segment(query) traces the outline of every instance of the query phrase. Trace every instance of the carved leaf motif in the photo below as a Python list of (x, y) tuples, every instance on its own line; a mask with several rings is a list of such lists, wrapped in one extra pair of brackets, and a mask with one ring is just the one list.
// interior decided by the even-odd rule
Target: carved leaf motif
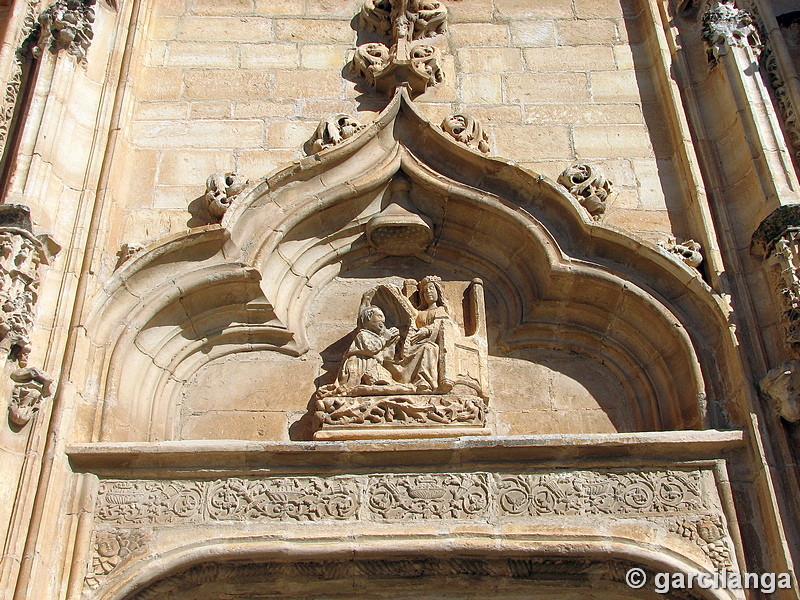
[(595, 219), (599, 219), (606, 209), (606, 201), (612, 192), (612, 182), (606, 178), (598, 168), (588, 163), (578, 163), (564, 170), (558, 178), (558, 183), (564, 186)]
[(498, 482), (498, 505), (503, 512), (511, 516), (618, 514), (641, 513), (671, 513), (689, 510), (696, 510), (702, 507), (698, 473), (685, 474), (658, 472), (649, 472), (624, 474), (588, 472), (571, 472), (557, 475), (507, 476)]
[(721, 56), (727, 53), (729, 47), (741, 47), (749, 45), (758, 53), (761, 49), (760, 37), (752, 16), (747, 12), (725, 2), (722, 2), (715, 7), (706, 12), (702, 21), (702, 36), (707, 48), (709, 62), (714, 62)]
[(63, 49), (69, 54), (75, 56), (80, 64), (86, 62), (86, 54), (93, 38), (92, 25), (95, 19), (94, 6), (96, 0), (57, 0), (39, 15), (38, 21), (42, 28), (42, 32), (37, 49), (38, 54), (50, 42), (50, 51), (57, 52)]

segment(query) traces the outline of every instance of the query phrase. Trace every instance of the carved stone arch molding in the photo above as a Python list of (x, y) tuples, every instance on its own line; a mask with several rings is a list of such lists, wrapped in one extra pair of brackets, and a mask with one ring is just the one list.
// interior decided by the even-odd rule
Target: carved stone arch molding
[[(312, 598), (396, 597), (480, 600), (507, 595), (537, 599), (560, 597), (571, 598), (588, 593), (594, 598), (654, 600), (658, 598), (720, 600), (737, 599), (736, 593), (725, 589), (703, 589), (695, 585), (691, 589), (655, 594), (653, 581), (657, 573), (714, 574), (714, 570), (674, 551), (669, 546), (653, 551), (619, 535), (603, 540), (572, 540), (520, 535), (493, 546), (478, 539), (438, 538), (453, 546), (449, 552), (437, 551), (435, 539), (408, 541), (402, 553), (374, 540), (366, 540), (360, 545), (327, 542), (324, 553), (303, 552), (288, 542), (280, 550), (256, 539), (221, 540), (191, 547), (182, 547), (162, 553), (157, 561), (129, 561), (95, 589), (84, 588), (84, 597), (94, 600), (192, 600), (222, 597), (232, 600)], [(624, 582), (627, 571), (640, 568), (650, 584), (641, 589), (632, 589)]]
[[(250, 185), (236, 198), (219, 225), (197, 228), (150, 245), (125, 263), (106, 286), (87, 323), (88, 338), (104, 351), (99, 373), (100, 439), (129, 441), (171, 439), (181, 386), (205, 363), (230, 353), (267, 349), (297, 357), (308, 351), (307, 312), (317, 293), (338, 276), (385, 259), (387, 254), (409, 254), (431, 268), (483, 279), (498, 325), (492, 344), (503, 349), (550, 348), (575, 353), (606, 366), (621, 384), (639, 430), (699, 429), (740, 423), (746, 389), (726, 316), (726, 303), (705, 284), (698, 272), (677, 261), (664, 250), (594, 221), (561, 186), (508, 162), (487, 157), (459, 143), (425, 120), (416, 110), (402, 87), (375, 121), (343, 141)], [(366, 235), (377, 228), (378, 221), (400, 233), (388, 248)]]

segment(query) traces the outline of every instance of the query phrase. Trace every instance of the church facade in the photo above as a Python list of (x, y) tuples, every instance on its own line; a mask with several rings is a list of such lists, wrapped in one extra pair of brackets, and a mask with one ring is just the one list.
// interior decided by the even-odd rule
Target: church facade
[(795, 566), (800, 559), (800, 122), (800, 11), (789, 0), (92, 0), (0, 0), (0, 68), (7, 80), (0, 119), (0, 343), (4, 421), (0, 427), (0, 598), (77, 600), (433, 598), (686, 599), (800, 598)]

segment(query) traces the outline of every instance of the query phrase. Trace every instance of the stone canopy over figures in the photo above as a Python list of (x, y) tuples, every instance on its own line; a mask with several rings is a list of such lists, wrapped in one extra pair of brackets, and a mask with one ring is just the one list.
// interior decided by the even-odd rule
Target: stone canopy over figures
[[(358, 311), (356, 334), (344, 355), (335, 382), (318, 388), (316, 405), (317, 439), (336, 437), (379, 437), (383, 434), (368, 427), (374, 425), (381, 429), (411, 427), (435, 427), (442, 436), (441, 426), (483, 427), (485, 420), (486, 388), (485, 377), (487, 360), (483, 288), (480, 280), (461, 285), (468, 300), (470, 315), (464, 315), (466, 321), (474, 324), (474, 330), (467, 335), (462, 334), (446, 299), (445, 285), (439, 277), (431, 275), (419, 281), (406, 279), (402, 290), (394, 284), (380, 284), (364, 293)], [(396, 429), (395, 434), (401, 438), (403, 433)], [(465, 435), (460, 427), (456, 435)]]

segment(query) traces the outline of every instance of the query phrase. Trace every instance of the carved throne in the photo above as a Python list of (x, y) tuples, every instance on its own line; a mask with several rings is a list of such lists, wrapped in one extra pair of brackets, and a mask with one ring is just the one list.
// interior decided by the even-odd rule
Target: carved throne
[[(486, 323), (483, 285), (481, 280), (442, 282), (437, 278), (427, 277), (420, 281), (406, 280), (401, 288), (391, 284), (381, 284), (364, 294), (359, 312), (357, 332), (351, 347), (345, 354), (335, 383), (321, 386), (317, 392), (314, 440), (348, 439), (437, 437), (490, 434), (486, 424), (486, 406), (488, 402), (488, 365)], [(427, 286), (433, 286), (433, 301), (429, 304), (422, 296)]]

